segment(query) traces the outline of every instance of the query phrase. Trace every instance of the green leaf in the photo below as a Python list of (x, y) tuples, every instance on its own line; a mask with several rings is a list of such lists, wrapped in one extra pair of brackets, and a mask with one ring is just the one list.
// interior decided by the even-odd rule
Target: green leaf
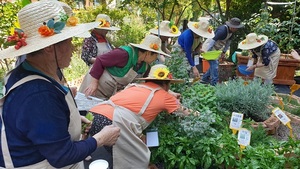
[(55, 28), (54, 27), (54, 21), (55, 20), (51, 19), (47, 22), (47, 26), (51, 29)]
[(22, 5), (20, 6), (24, 7), (32, 2), (29, 0), (22, 0), (21, 3)]
[(65, 26), (65, 22), (56, 22), (54, 25), (54, 32), (56, 33), (60, 33), (60, 32)]

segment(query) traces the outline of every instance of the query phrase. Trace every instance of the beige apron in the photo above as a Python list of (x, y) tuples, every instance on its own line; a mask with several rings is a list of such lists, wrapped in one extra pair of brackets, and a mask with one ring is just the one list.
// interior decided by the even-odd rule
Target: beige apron
[[(118, 91), (123, 89), (123, 88), (134, 80), (134, 78), (136, 78), (138, 74), (131, 68), (124, 77), (117, 77), (112, 75), (106, 70), (105, 69), (102, 75), (98, 81), (97, 89), (96, 92), (95, 97), (103, 99), (107, 99), (109, 98)], [(79, 91), (79, 92), (84, 93), (84, 90), (88, 87), (91, 82), (92, 76), (89, 74), (90, 70), (89, 70), (87, 74), (85, 76), (80, 86)], [(98, 47), (98, 53), (101, 52), (99, 51), (100, 47)]]
[[(278, 64), (279, 62), (280, 57), (280, 53), (281, 53), (279, 48), (277, 48), (277, 49), (274, 53), (270, 55), (270, 62), (268, 66), (259, 67), (255, 69), (254, 76), (259, 77), (263, 79), (271, 80), (276, 77)], [(262, 60), (261, 51), (260, 52), (256, 52), (252, 51), (258, 56), (257, 64), (262, 64)]]
[[(105, 69), (102, 75), (98, 81), (98, 83), (96, 93), (94, 96), (95, 97), (103, 99), (107, 99), (109, 98), (118, 91), (123, 89), (124, 87), (125, 86), (132, 82), (137, 76), (138, 74), (131, 68), (124, 77), (117, 77), (112, 75)], [(85, 93), (84, 92), (84, 90), (88, 87), (91, 82), (91, 80), (92, 76), (88, 73), (84, 78), (79, 90), (79, 92)]]
[(134, 86), (143, 87), (151, 90), (151, 92), (143, 106), (138, 114), (135, 113), (130, 110), (125, 108), (121, 106), (115, 105), (112, 101), (108, 100), (108, 104), (111, 104), (114, 108), (113, 125), (117, 126), (121, 128), (121, 133), (116, 143), (113, 147), (113, 169), (147, 169), (149, 164), (150, 158), (151, 153), (147, 146), (140, 138), (144, 129), (146, 129), (151, 122), (149, 124), (142, 116), (151, 101), (153, 97), (155, 92), (161, 89), (160, 87), (153, 89), (144, 85), (133, 84), (128, 87)]
[(104, 43), (96, 43), (97, 49), (98, 49), (97, 54), (97, 56), (101, 55), (105, 53), (107, 53), (112, 50), (112, 48), (108, 42)]
[[(68, 128), (68, 130), (70, 134), (73, 141), (77, 141), (80, 139), (81, 127), (81, 120), (80, 115), (76, 106), (75, 105), (74, 100), (71, 95), (69, 91), (68, 93), (65, 97), (67, 103), (70, 111), (70, 122)], [(1, 142), (2, 151), (6, 168), (8, 169), (12, 169), (14, 168), (12, 160), (10, 154), (7, 142), (5, 130), (4, 123), (2, 116), (2, 109), (0, 109), (0, 114), (2, 123)], [(48, 81), (50, 81), (45, 78), (37, 75), (31, 75), (22, 79), (13, 85), (7, 93), (2, 99), (1, 97), (0, 103), (1, 107), (3, 106), (5, 97), (7, 96), (9, 92), (18, 86), (26, 82), (36, 79), (42, 79)], [(53, 169), (55, 168), (51, 166), (47, 160), (45, 160), (38, 163), (31, 165), (23, 167), (19, 167), (15, 169)], [(61, 169), (84, 169), (83, 161), (75, 164), (64, 167)], [(0, 167), (0, 169), (2, 169), (2, 167)]]
[[(232, 33), (228, 33), (225, 39), (223, 40), (217, 40), (214, 45), (212, 49), (213, 50), (221, 50), (225, 45), (227, 41), (232, 35)], [(203, 51), (208, 51), (208, 47), (210, 43), (213, 39), (211, 38), (207, 38), (209, 39), (205, 39), (207, 40), (203, 43), (202, 48)], [(225, 25), (227, 29), (227, 32), (229, 32), (228, 26), (226, 25)]]

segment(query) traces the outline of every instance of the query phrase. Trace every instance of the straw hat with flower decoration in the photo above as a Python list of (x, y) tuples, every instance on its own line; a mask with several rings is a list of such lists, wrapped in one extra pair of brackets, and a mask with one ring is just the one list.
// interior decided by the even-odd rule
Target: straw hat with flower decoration
[(169, 37), (178, 37), (181, 33), (178, 29), (176, 25), (175, 26), (174, 22), (170, 21), (162, 21), (157, 27), (149, 30), (152, 34), (164, 36)]
[(115, 31), (120, 30), (120, 28), (110, 25), (112, 24), (111, 19), (108, 15), (104, 14), (98, 14), (95, 21), (99, 23), (99, 25), (95, 28), (98, 29), (108, 30)]
[(264, 35), (258, 35), (255, 33), (251, 33), (247, 35), (245, 40), (244, 40), (238, 44), (238, 48), (245, 50), (253, 49), (265, 44), (266, 42), (267, 44), (268, 38), (268, 37)]
[(15, 57), (34, 52), (49, 46), (65, 40), (85, 32), (96, 27), (99, 24), (95, 22), (90, 23), (80, 24), (78, 18), (70, 14), (72, 10), (68, 5), (61, 2), (55, 1), (48, 1), (39, 1), (31, 3), (27, 5), (18, 12), (18, 20), (20, 24), (20, 29), (15, 29), (14, 34), (8, 37), (5, 43), (9, 47), (0, 51), (0, 59), (9, 58)]
[(163, 64), (157, 64), (153, 66), (152, 66), (149, 73), (148, 77), (144, 78), (137, 78), (134, 80), (161, 80), (170, 81), (172, 83), (182, 83), (185, 81), (181, 79), (173, 79), (172, 72), (171, 74), (167, 66)]
[(213, 38), (215, 36), (212, 26), (210, 26), (209, 19), (210, 18), (201, 17), (199, 20), (199, 22), (191, 22), (193, 21), (188, 22), (188, 28), (192, 30), (193, 32), (202, 37), (207, 38)]
[(172, 57), (161, 50), (161, 40), (158, 36), (152, 35), (147, 35), (141, 43), (139, 44), (130, 43), (130, 45), (135, 47), (143, 49), (149, 51), (164, 55), (168, 57)]

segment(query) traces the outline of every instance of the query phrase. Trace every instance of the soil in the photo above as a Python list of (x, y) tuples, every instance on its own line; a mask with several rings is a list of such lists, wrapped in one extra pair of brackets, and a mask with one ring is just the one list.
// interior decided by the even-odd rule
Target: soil
[[(281, 123), (277, 129), (275, 134), (274, 137), (279, 140), (282, 141), (288, 140), (288, 139), (290, 135), (290, 129), (286, 126)], [(292, 123), (291, 121), (292, 130), (293, 134), (296, 139), (300, 139), (300, 124), (298, 123)]]

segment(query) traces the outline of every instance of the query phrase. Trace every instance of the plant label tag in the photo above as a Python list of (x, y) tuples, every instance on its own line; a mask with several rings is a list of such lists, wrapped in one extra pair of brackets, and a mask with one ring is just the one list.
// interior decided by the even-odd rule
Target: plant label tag
[(290, 118), (279, 108), (277, 107), (272, 110), (272, 111), (277, 118), (285, 125), (292, 120), (290, 120)]
[(194, 63), (195, 65), (199, 65), (199, 55), (195, 55), (194, 58)]
[(154, 131), (150, 131), (146, 132), (146, 141), (147, 147), (155, 147), (159, 146), (159, 144), (158, 131), (156, 130), (152, 130)]
[(254, 60), (255, 59), (251, 58), (248, 60), (247, 67), (248, 67), (252, 66), (254, 62)]
[(250, 145), (251, 135), (251, 131), (248, 130), (244, 128), (240, 128), (238, 135), (238, 144), (243, 146), (247, 146)]
[(242, 113), (232, 112), (232, 114), (229, 128), (232, 129), (238, 130), (240, 129), (242, 125), (243, 115)]

